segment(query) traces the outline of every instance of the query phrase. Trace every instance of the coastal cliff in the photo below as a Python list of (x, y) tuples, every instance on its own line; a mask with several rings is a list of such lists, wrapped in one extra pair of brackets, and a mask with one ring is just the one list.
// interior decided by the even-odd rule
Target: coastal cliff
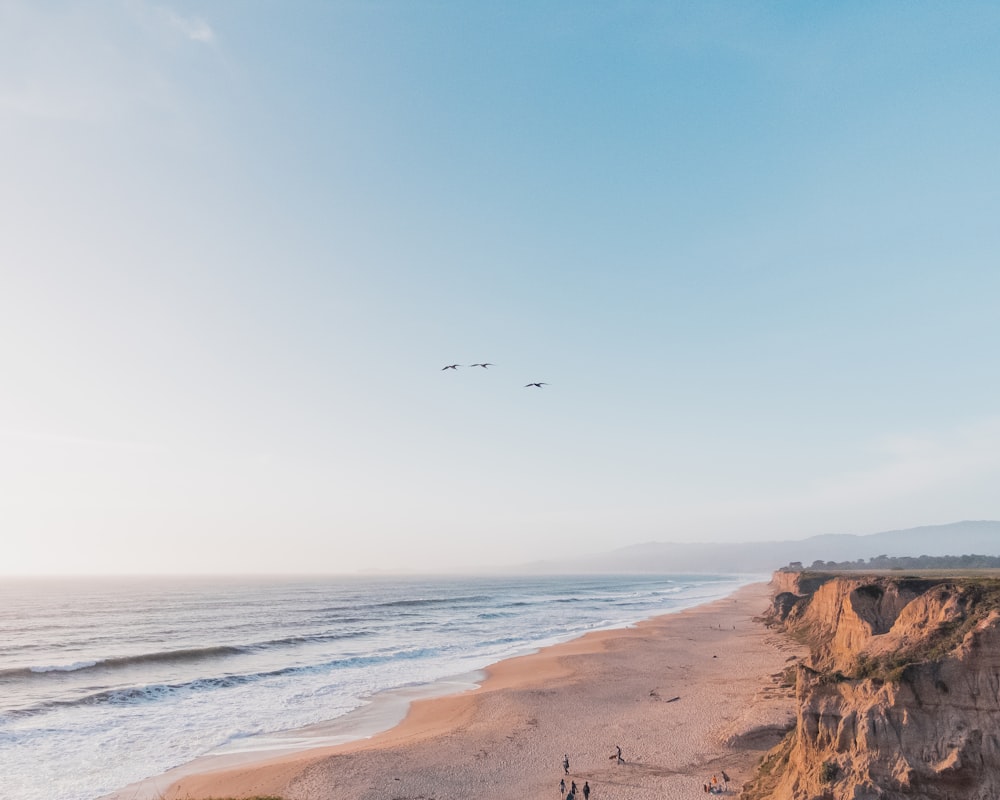
[(988, 577), (917, 577), (779, 572), (773, 578), (774, 597), (767, 621), (809, 646), (810, 656), (795, 666), (797, 718), (795, 728), (764, 760), (756, 778), (744, 787), (745, 800), (854, 800), (912, 798), (935, 800), (985, 800), (1000, 797), (1000, 580)]

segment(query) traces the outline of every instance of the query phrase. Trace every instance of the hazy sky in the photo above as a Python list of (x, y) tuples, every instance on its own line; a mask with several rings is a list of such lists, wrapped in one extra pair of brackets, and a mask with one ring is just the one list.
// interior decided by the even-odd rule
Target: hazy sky
[[(370, 568), (430, 570), (595, 552), (638, 542), (796, 538), (1000, 516), (1000, 6), (991, 2), (629, 2), (195, 2), (0, 0), (0, 572), (350, 571)], [(496, 365), (441, 371), (447, 363)]]

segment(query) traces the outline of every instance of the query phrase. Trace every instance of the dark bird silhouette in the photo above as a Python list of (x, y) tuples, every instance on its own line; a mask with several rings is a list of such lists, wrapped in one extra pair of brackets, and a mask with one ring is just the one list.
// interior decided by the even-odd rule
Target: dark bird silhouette
[(490, 362), (484, 362), (482, 363), (477, 363), (469, 365), (471, 367), (476, 367), (489, 368), (487, 367), (494, 365)]
[(461, 365), (457, 364), (452, 364), (454, 365), (447, 365), (443, 367), (442, 368), (442, 372), (443, 370), (452, 369), (456, 369)]
[(540, 388), (545, 385), (549, 385), (547, 383), (543, 382), (531, 382), (533, 383), (526, 384), (524, 388), (532, 387), (536, 387)]

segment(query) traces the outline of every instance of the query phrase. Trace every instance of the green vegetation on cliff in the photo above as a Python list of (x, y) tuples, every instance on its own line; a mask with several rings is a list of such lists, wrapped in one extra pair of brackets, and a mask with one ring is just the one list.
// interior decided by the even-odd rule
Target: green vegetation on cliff
[(855, 561), (830, 561), (816, 560), (807, 568), (800, 562), (791, 562), (783, 571), (823, 570), (830, 571), (886, 570), (890, 571), (909, 570), (971, 570), (1000, 569), (1000, 556), (968, 554), (956, 556), (932, 556), (922, 555), (918, 557), (893, 557), (881, 555)]

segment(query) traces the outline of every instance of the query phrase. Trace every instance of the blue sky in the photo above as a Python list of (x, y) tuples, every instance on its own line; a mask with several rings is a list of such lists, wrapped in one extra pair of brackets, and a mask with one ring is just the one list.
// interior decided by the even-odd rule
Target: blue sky
[[(0, 572), (351, 571), (361, 569), (448, 569), (594, 552), (642, 541), (739, 541), (889, 529), (1000, 515), (1000, 421), (997, 372), (1000, 218), (1000, 9), (991, 3), (421, 3), (121, 2), (8, 2), (0, 6), (0, 370), (0, 525), (9, 544)], [(488, 360), (494, 368), (441, 371), (441, 366)]]

